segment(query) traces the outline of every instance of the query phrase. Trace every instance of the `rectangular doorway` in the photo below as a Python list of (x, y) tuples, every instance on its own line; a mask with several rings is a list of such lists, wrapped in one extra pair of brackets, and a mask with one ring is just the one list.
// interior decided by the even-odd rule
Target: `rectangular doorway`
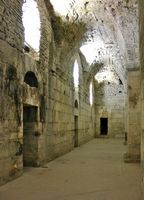
[(108, 135), (108, 118), (100, 118), (100, 135)]
[(78, 116), (74, 116), (74, 147), (78, 147)]
[(38, 156), (38, 141), (36, 136), (35, 135), (35, 131), (36, 133), (38, 125), (37, 127), (38, 121), (37, 123), (38, 115), (38, 107), (34, 106), (25, 105), (23, 108), (23, 165), (26, 166), (35, 166), (36, 161)]

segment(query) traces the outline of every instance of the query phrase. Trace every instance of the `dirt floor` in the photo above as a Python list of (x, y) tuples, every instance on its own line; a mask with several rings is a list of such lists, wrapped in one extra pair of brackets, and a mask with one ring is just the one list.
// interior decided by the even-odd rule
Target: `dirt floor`
[(123, 155), (126, 150), (122, 140), (114, 139), (96, 139), (92, 141), (53, 161), (49, 163), (42, 168), (25, 168), (23, 176), (1, 187), (0, 188), (0, 200), (141, 200), (140, 171), (140, 164), (132, 164), (123, 162)]

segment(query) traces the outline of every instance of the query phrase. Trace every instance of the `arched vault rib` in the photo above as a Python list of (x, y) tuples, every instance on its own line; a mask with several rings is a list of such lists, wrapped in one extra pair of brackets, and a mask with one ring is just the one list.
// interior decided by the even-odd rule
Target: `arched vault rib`
[(90, 67), (85, 78), (85, 79), (87, 83), (87, 84), (91, 82), (91, 81), (97, 72), (98, 73), (100, 70), (100, 68), (101, 70), (104, 65), (105, 64), (101, 63), (96, 62), (98, 63), (93, 63)]

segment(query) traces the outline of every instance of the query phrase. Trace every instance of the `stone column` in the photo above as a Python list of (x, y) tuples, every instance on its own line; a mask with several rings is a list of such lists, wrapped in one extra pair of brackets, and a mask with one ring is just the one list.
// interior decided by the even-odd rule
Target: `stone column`
[[(144, 1), (142, 0), (137, 1), (139, 2), (139, 43), (140, 55), (140, 59), (141, 75), (141, 159), (142, 173), (142, 177), (143, 183), (142, 181), (143, 187), (144, 189), (144, 16), (143, 12), (144, 6)], [(143, 195), (144, 197), (144, 193), (143, 191)]]
[(125, 163), (126, 162), (139, 162), (140, 160), (140, 139), (141, 123), (141, 119), (140, 110), (141, 112), (140, 105), (140, 71), (136, 69), (130, 69), (128, 72), (128, 95), (127, 114), (127, 137), (128, 141), (127, 152), (124, 156)]

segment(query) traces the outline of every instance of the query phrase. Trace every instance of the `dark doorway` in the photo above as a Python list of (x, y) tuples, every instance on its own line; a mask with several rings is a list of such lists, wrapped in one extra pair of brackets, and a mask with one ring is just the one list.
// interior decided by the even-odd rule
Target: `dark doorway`
[(34, 166), (36, 165), (36, 161), (38, 156), (38, 140), (36, 136), (36, 134), (38, 126), (37, 118), (38, 116), (38, 107), (34, 106), (29, 106), (27, 105), (23, 107), (23, 165), (26, 166)]
[(107, 135), (108, 133), (108, 118), (100, 118), (100, 135)]
[(78, 147), (78, 116), (74, 116), (74, 147)]

